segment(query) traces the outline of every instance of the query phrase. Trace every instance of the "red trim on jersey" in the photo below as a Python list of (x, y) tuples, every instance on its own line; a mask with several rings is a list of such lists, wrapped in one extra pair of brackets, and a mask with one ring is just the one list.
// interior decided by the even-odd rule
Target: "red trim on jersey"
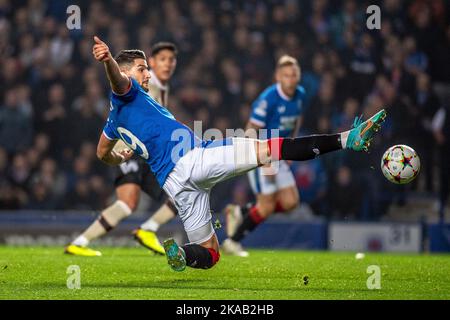
[(219, 260), (220, 258), (220, 253), (211, 248), (207, 248), (207, 249), (209, 252), (212, 258), (212, 266), (216, 264)]
[(282, 145), (284, 138), (270, 138), (272, 139), (268, 139), (268, 145), (270, 154), (272, 159), (275, 160), (280, 160), (281, 158), (281, 153)]

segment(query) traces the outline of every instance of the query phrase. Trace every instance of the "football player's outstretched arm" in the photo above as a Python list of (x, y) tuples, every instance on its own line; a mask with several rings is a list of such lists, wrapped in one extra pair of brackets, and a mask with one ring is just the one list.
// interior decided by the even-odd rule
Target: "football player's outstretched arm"
[(97, 148), (97, 157), (102, 161), (109, 165), (118, 165), (128, 160), (132, 157), (133, 153), (131, 150), (127, 149), (122, 150), (119, 152), (114, 151), (113, 149), (117, 141), (118, 140), (110, 140), (102, 133), (99, 140)]
[(130, 80), (128, 76), (120, 70), (119, 66), (112, 56), (108, 47), (105, 43), (96, 36), (94, 36), (94, 40), (93, 53), (95, 59), (100, 62), (104, 62), (105, 69), (113, 92), (119, 95), (126, 93), (130, 86)]

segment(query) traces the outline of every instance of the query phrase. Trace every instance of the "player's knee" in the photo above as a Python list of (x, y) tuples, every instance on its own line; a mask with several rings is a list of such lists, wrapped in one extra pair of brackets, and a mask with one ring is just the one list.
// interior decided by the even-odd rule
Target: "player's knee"
[(137, 208), (138, 204), (138, 198), (136, 197), (131, 196), (123, 199), (119, 198), (119, 200), (123, 201), (130, 209), (133, 213)]
[(131, 184), (125, 184), (118, 187), (116, 189), (117, 198), (125, 203), (130, 209), (133, 213), (137, 208), (139, 203), (140, 195), (140, 188), (138, 185), (129, 183)]
[(264, 201), (266, 202), (258, 203), (258, 211), (259, 215), (263, 218), (267, 218), (270, 215), (275, 211), (276, 204), (275, 201), (269, 202), (271, 201)]
[(289, 198), (282, 202), (282, 207), (284, 212), (286, 212), (294, 210), (299, 204), (299, 198), (297, 197), (289, 197)]
[(281, 212), (288, 212), (293, 210), (297, 207), (298, 207), (300, 201), (299, 194), (295, 187), (291, 188), (287, 188), (279, 191), (277, 195), (277, 206), (276, 211)]
[(130, 209), (133, 213), (137, 208), (139, 203), (139, 194), (136, 192), (128, 192), (126, 193), (118, 193), (118, 200), (120, 200), (124, 202)]

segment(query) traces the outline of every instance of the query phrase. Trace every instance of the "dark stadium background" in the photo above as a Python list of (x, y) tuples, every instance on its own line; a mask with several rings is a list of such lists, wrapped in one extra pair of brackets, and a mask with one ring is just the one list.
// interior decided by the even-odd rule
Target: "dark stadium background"
[[(449, 118), (450, 84), (450, 3), (443, 0), (326, 1), (260, 0), (238, 1), (154, 1), (132, 0), (122, 1), (0, 0), (0, 240), (8, 244), (27, 243), (25, 236), (53, 235), (68, 236), (51, 240), (62, 243), (84, 228), (113, 197), (112, 170), (95, 158), (96, 144), (108, 112), (108, 86), (103, 67), (92, 58), (91, 51), (94, 34), (107, 42), (113, 54), (124, 48), (139, 48), (148, 53), (151, 45), (158, 41), (174, 41), (179, 50), (177, 70), (171, 82), (170, 109), (180, 121), (192, 126), (194, 120), (201, 120), (204, 128), (243, 128), (249, 116), (251, 103), (263, 89), (272, 83), (275, 61), (281, 54), (290, 54), (299, 59), (302, 70), (302, 83), (308, 95), (302, 134), (338, 132), (349, 128), (355, 116), (372, 114), (384, 106), (390, 115), (368, 154), (341, 152), (293, 165), (303, 205), (291, 215), (277, 215), (258, 233), (250, 244), (257, 245), (263, 239), (278, 239), (283, 233), (285, 223), (298, 226), (299, 243), (281, 238), (277, 244), (283, 247), (324, 248), (328, 247), (326, 230), (328, 221), (385, 222), (403, 222), (419, 224), (421, 231), (422, 250), (431, 249), (426, 242), (437, 236), (436, 250), (450, 250), (448, 228), (432, 224), (439, 221), (439, 202), (448, 200), (449, 186), (449, 128), (444, 126), (444, 142), (430, 127), (432, 120), (439, 108), (446, 108)], [(421, 173), (415, 181), (405, 186), (390, 184), (379, 169), (381, 156), (386, 148), (397, 143), (407, 144), (418, 152), (422, 163)], [(212, 193), (212, 208), (218, 215), (228, 202), (244, 205), (253, 199), (246, 176), (218, 185)], [(144, 198), (139, 211), (124, 224), (123, 234), (149, 214), (157, 205)], [(366, 8), (373, 3), (381, 7), (382, 30), (368, 30)], [(68, 30), (66, 8), (73, 3), (81, 8), (81, 30)], [(166, 228), (166, 234), (180, 230), (180, 223), (173, 223)], [(382, 249), (376, 239), (368, 249)], [(315, 237), (319, 237), (319, 245), (307, 245)]]

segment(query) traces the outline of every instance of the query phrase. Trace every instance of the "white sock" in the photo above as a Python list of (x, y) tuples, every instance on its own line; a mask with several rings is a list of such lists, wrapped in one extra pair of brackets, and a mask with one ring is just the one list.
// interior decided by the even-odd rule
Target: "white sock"
[(148, 231), (157, 232), (160, 226), (161, 225), (152, 219), (154, 218), (150, 218), (150, 219), (143, 223), (140, 227), (142, 229)]
[(85, 236), (81, 235), (77, 237), (72, 243), (74, 245), (85, 247), (86, 246), (89, 244), (89, 241)]
[(350, 131), (348, 131), (340, 133), (340, 137), (341, 143), (343, 149), (346, 149), (347, 140), (349, 135)]

